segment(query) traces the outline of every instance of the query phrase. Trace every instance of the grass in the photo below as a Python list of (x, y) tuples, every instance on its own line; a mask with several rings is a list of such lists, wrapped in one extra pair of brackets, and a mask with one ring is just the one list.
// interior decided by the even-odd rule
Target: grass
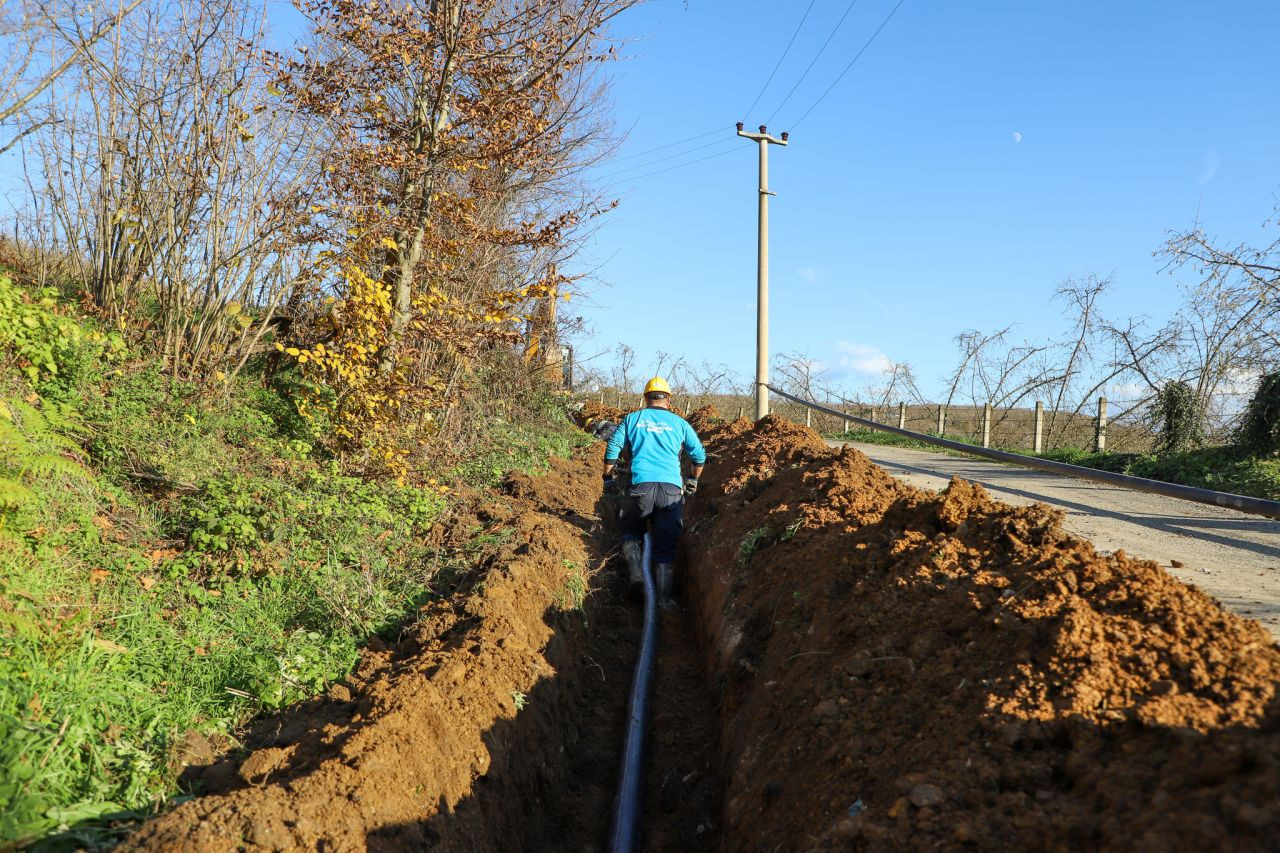
[[(0, 326), (0, 849), (56, 837), (58, 845), (95, 847), (112, 843), (111, 821), (145, 816), (178, 794), (179, 746), (187, 731), (231, 737), (250, 716), (311, 696), (348, 673), (369, 637), (392, 632), (428, 598), (447, 592), (440, 557), (425, 546), (426, 532), (448, 508), (449, 490), (442, 486), (415, 487), (357, 477), (324, 453), (282, 389), (249, 379), (217, 392), (166, 378), (135, 353), (125, 353), (72, 309), (19, 295), (8, 300), (57, 339), (52, 349), (24, 339), (21, 346), (65, 360), (62, 370), (32, 372)], [(516, 468), (534, 470), (577, 442), (566, 421), (501, 425), (483, 455), (451, 473), (482, 486)]]
[(1211, 447), (1164, 454), (1098, 453), (1069, 448), (1042, 454), (1044, 458), (1135, 476), (1272, 500), (1280, 500), (1280, 459), (1257, 457), (1230, 447)]
[[(928, 450), (936, 452), (954, 452), (916, 439), (866, 427), (856, 427), (846, 432), (836, 431), (827, 433), (825, 437), (832, 440), (845, 441)], [(943, 438), (966, 444), (975, 444), (969, 437), (948, 434)]]
[[(1175, 453), (1096, 453), (1075, 448), (1064, 448), (1039, 454), (1039, 458), (1151, 479), (1280, 501), (1280, 459), (1254, 456), (1230, 447), (1210, 447)], [(860, 427), (845, 433), (837, 432), (827, 434), (831, 439), (910, 448), (959, 455), (954, 451), (902, 436)], [(965, 443), (974, 443), (963, 437), (948, 435), (948, 439)], [(1031, 456), (1037, 455), (1021, 449), (1012, 451)]]

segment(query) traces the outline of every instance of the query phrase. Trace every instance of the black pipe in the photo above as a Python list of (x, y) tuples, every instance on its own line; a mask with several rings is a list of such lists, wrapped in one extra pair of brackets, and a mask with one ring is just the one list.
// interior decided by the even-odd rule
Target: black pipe
[(614, 804), (614, 816), (608, 849), (613, 853), (629, 853), (636, 845), (643, 806), (643, 778), (645, 759), (646, 724), (657, 640), (657, 594), (651, 570), (651, 539), (646, 535), (644, 539), (642, 562), (642, 571), (644, 582), (644, 613), (641, 645), (628, 703), (628, 715), (618, 791)]
[(1058, 474), (1170, 497), (1223, 507), (1243, 512), (1280, 519), (1280, 502), (1127, 475), (1003, 451), (994, 450), (899, 428), (854, 416), (797, 397), (766, 384), (771, 391), (802, 405), (871, 428), (904, 436), (915, 440), (977, 456)]

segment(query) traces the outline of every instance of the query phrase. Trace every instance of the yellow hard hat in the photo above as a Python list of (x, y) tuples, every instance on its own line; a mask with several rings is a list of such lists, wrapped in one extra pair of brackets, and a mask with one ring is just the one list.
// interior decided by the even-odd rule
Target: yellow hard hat
[(644, 390), (644, 394), (648, 394), (654, 392), (659, 392), (671, 394), (671, 389), (667, 381), (661, 377), (654, 377), (647, 382)]

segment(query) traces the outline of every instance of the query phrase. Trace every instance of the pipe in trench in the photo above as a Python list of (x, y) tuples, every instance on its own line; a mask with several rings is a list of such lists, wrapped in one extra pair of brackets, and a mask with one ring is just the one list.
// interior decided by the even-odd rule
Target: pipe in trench
[(646, 727), (658, 633), (657, 594), (651, 567), (651, 539), (647, 534), (644, 539), (642, 566), (644, 590), (644, 614), (641, 645), (628, 702), (628, 714), (617, 797), (614, 803), (614, 815), (608, 848), (611, 853), (629, 853), (636, 845), (643, 806), (643, 779), (646, 756)]

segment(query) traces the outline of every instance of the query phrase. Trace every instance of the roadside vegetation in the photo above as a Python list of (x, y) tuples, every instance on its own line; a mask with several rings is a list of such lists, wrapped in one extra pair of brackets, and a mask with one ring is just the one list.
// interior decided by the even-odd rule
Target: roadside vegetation
[[(1273, 453), (1259, 452), (1241, 444), (1224, 446), (1155, 451), (1147, 453), (1097, 452), (1065, 446), (1038, 455), (1024, 448), (1010, 451), (1030, 456), (1134, 476), (1273, 500), (1280, 500), (1280, 459)], [(915, 449), (957, 455), (962, 453), (899, 435), (868, 428), (858, 428), (847, 431), (826, 431), (826, 437), (830, 439)], [(945, 435), (948, 440), (969, 444), (976, 444), (969, 436)]]
[(0, 849), (54, 836), (72, 846), (90, 844), (108, 822), (154, 810), (173, 799), (185, 741), (202, 738), (223, 748), (249, 716), (308, 697), (348, 671), (365, 641), (397, 630), (428, 598), (447, 595), (468, 554), (442, 554), (431, 535), (470, 490), (491, 487), (512, 470), (533, 470), (577, 443), (560, 398), (562, 305), (576, 288), (568, 269), (590, 222), (613, 205), (582, 182), (582, 170), (611, 149), (602, 67), (615, 57), (606, 24), (635, 0), (566, 5), (546, 0), (443, 0), (429, 4), (301, 3), (308, 32), (273, 33), (260, 7), (243, 0), (130, 0), (115, 7), (18, 1), (0, 10), (0, 144), (16, 193), (0, 244)]
[(78, 825), (82, 843), (97, 837), (92, 819), (140, 816), (173, 795), (184, 739), (190, 732), (226, 745), (246, 718), (314, 694), (349, 671), (361, 646), (373, 636), (395, 631), (426, 599), (448, 593), (455, 561), (429, 544), (429, 529), (454, 505), (456, 489), (489, 486), (511, 469), (532, 470), (579, 442), (554, 396), (533, 394), (517, 419), (490, 417), (482, 427), (490, 439), (411, 483), (368, 477), (332, 452), (295, 403), (296, 368), (267, 380), (254, 368), (216, 389), (163, 375), (147, 355), (63, 301), (56, 290), (28, 291), (0, 275), (0, 837), (14, 843)]

